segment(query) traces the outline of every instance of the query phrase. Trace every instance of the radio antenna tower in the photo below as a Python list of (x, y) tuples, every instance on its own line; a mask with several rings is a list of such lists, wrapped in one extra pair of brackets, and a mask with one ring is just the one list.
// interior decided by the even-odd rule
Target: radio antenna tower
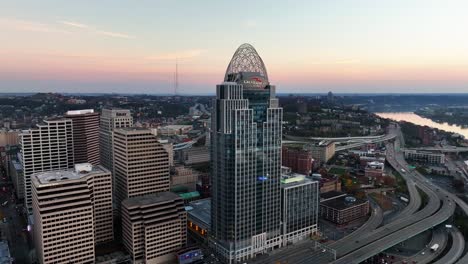
[(174, 78), (174, 95), (177, 95), (178, 93), (178, 60), (176, 57), (176, 63)]

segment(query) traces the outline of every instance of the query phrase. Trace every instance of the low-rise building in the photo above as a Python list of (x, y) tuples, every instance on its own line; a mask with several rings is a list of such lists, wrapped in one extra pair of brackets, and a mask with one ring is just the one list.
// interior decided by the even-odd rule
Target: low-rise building
[(166, 126), (158, 128), (158, 135), (162, 136), (166, 136), (181, 135), (188, 133), (189, 131), (193, 129), (193, 126), (191, 125), (170, 125)]
[(320, 216), (325, 219), (329, 221), (333, 222), (339, 225), (346, 224), (352, 221), (368, 215), (369, 211), (369, 200), (360, 199), (350, 196), (337, 196), (337, 197), (320, 202)]
[(204, 163), (208, 163), (210, 160), (210, 154), (209, 147), (207, 146), (203, 146), (201, 147), (195, 147), (187, 148), (180, 150), (177, 151), (176, 154), (178, 158), (178, 162), (181, 164), (187, 165), (191, 165)]
[(374, 178), (383, 176), (384, 172), (384, 163), (373, 161), (374, 162), (369, 162), (365, 168), (365, 176), (370, 178)]
[(174, 260), (177, 252), (186, 244), (187, 216), (182, 199), (174, 193), (168, 192), (164, 192), (158, 194), (129, 198), (122, 202), (122, 234), (124, 246), (131, 256), (134, 263), (139, 263), (152, 264), (169, 262)]
[(335, 153), (335, 142), (329, 141), (324, 140), (317, 143), (311, 144), (309, 146), (312, 156), (317, 163), (319, 164), (328, 162), (334, 155)]
[(445, 164), (445, 154), (441, 153), (437, 153), (428, 151), (421, 151), (413, 149), (404, 149), (403, 151), (405, 158), (406, 159), (424, 163), (431, 164)]
[(297, 148), (282, 146), (282, 165), (290, 168), (293, 172), (306, 175), (310, 175), (312, 171), (313, 162), (312, 153), (302, 148)]
[(337, 177), (333, 178), (321, 178), (319, 182), (320, 182), (320, 193), (323, 193), (333, 191), (341, 191), (341, 180)]

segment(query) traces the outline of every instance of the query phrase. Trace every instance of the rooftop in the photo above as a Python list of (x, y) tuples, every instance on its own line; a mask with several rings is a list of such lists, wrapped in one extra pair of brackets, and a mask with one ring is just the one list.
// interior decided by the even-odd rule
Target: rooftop
[(122, 205), (127, 207), (140, 206), (144, 206), (161, 203), (162, 202), (166, 202), (168, 201), (181, 199), (178, 195), (171, 192), (163, 192), (161, 193), (153, 194), (149, 195), (134, 197), (125, 199), (122, 203)]
[(345, 196), (346, 194), (342, 192), (336, 191), (328, 191), (330, 192), (321, 193), (320, 196), (321, 199), (329, 199), (334, 197)]
[(93, 166), (87, 162), (82, 164), (76, 164), (74, 169), (62, 170), (43, 172), (33, 174), (33, 178), (34, 176), (40, 184), (46, 184), (53, 183), (61, 181), (70, 180), (74, 180), (82, 178), (94, 173), (102, 173), (109, 172), (108, 170), (100, 166)]
[(92, 109), (85, 109), (83, 110), (74, 110), (68, 111), (67, 110), (66, 115), (78, 115), (94, 113), (94, 110)]
[(11, 258), (10, 252), (7, 241), (3, 240), (1, 241), (0, 242), (0, 264), (10, 264), (12, 259)]
[(340, 196), (334, 199), (331, 199), (321, 202), (321, 205), (326, 205), (324, 206), (330, 207), (337, 210), (343, 210), (354, 206), (359, 205), (366, 203), (368, 203), (368, 200), (367, 200), (356, 198), (356, 201), (351, 203), (346, 201), (346, 198), (351, 196)]
[(201, 224), (208, 228), (210, 227), (211, 223), (211, 198), (207, 198), (209, 199), (205, 199), (194, 201), (189, 204), (192, 209), (188, 211), (188, 215), (189, 217), (192, 221), (196, 221), (199, 226)]

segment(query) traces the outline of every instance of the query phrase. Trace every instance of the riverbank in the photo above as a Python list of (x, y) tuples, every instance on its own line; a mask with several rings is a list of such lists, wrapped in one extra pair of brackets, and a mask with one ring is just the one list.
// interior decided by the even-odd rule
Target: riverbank
[(435, 109), (431, 108), (429, 109), (423, 109), (415, 111), (415, 114), (430, 119), (435, 122), (441, 124), (446, 123), (452, 125), (459, 126), (463, 128), (468, 128), (468, 108), (437, 108)]
[(425, 126), (461, 135), (468, 139), (468, 128), (464, 128), (459, 125), (453, 125), (446, 123), (438, 123), (428, 118), (420, 116), (413, 112), (389, 112), (385, 113), (375, 113), (380, 117), (389, 119), (397, 121), (403, 121), (415, 124), (421, 126)]

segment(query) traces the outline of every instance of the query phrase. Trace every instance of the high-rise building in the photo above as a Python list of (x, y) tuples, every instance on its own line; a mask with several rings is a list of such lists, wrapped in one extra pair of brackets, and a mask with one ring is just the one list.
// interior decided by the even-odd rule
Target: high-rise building
[[(41, 263), (66, 263), (64, 255), (80, 253), (80, 244), (84, 248), (83, 252), (94, 253), (94, 249), (87, 249), (88, 243), (96, 244), (113, 241), (112, 188), (112, 177), (110, 171), (101, 166), (93, 166), (89, 163), (76, 164), (74, 169), (62, 170), (36, 173), (31, 176), (33, 193), (34, 236), (39, 255), (43, 258)], [(61, 249), (66, 249), (60, 254)]]
[(34, 238), (37, 252), (40, 263), (94, 263), (95, 257), (94, 244), (113, 240), (112, 214), (111, 173), (102, 166), (94, 167), (88, 163), (84, 164), (76, 164), (74, 170), (62, 170), (36, 173), (31, 176), (33, 189)]
[(161, 263), (172, 262), (175, 258), (175, 253), (183, 247), (186, 243), (186, 236), (187, 214), (184, 207), (184, 201), (174, 193), (165, 192), (154, 195), (135, 197), (127, 199), (122, 202), (122, 232), (123, 244), (132, 257), (133, 263)]
[(100, 123), (99, 141), (100, 151), (100, 161), (102, 165), (113, 172), (113, 152), (112, 133), (115, 128), (120, 128), (129, 127), (133, 126), (133, 119), (129, 110), (121, 109), (103, 109), (101, 114)]
[(212, 244), (224, 262), (230, 263), (247, 259), (271, 249), (282, 246), (280, 189), (281, 166), (282, 110), (278, 105), (278, 100), (275, 96), (275, 86), (270, 85), (264, 63), (253, 47), (248, 44), (243, 44), (236, 51), (226, 71), (224, 82), (217, 86), (216, 97), (213, 103), (211, 144), (212, 148), (212, 190), (211, 231), (213, 238)]
[(282, 198), (281, 209), (283, 232), (283, 245), (291, 244), (310, 237), (310, 235), (317, 233), (318, 229), (319, 199), (319, 183), (308, 178), (304, 175), (296, 174), (293, 173), (288, 175), (282, 175), (282, 183), (281, 187), (282, 191), (281, 200)]
[(31, 177), (33, 173), (56, 170), (72, 168), (74, 164), (73, 141), (72, 119), (55, 119), (47, 120), (42, 124), (38, 124), (36, 128), (23, 131), (20, 135), (21, 155), (21, 160), (23, 164), (24, 195), (26, 207), (31, 214), (32, 210)]
[(93, 165), (99, 165), (100, 161), (99, 150), (99, 113), (95, 112), (91, 109), (84, 110), (68, 111), (64, 117), (73, 121), (73, 141), (74, 155), (75, 163), (90, 163)]
[(167, 152), (150, 130), (142, 128), (122, 128), (114, 130), (114, 150), (115, 194), (117, 208), (120, 208), (120, 204), (124, 199), (139, 196), (169, 191), (170, 181), (169, 160)]

